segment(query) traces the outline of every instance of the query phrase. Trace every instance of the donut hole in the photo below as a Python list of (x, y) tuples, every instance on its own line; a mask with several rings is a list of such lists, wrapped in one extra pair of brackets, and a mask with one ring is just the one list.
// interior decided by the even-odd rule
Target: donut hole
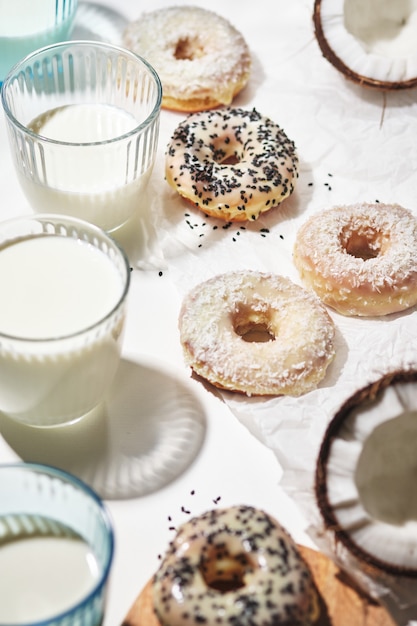
[(235, 333), (247, 342), (252, 342), (263, 343), (275, 340), (275, 334), (272, 329), (270, 316), (267, 311), (263, 312), (257, 311), (246, 305), (240, 303), (237, 307), (235, 312), (232, 317), (232, 324)]
[(227, 135), (223, 136), (221, 135), (214, 138), (210, 146), (213, 160), (220, 165), (234, 165), (240, 163), (242, 159), (242, 156), (237, 149), (240, 146), (234, 140), (233, 143)]
[(213, 546), (200, 566), (201, 573), (207, 587), (223, 593), (240, 589), (245, 586), (245, 577), (248, 572), (253, 570), (252, 564), (246, 553), (241, 553), (234, 555), (230, 554), (225, 545)]
[(201, 58), (204, 54), (204, 50), (203, 46), (197, 37), (191, 38), (186, 37), (178, 40), (174, 51), (174, 55), (175, 59), (180, 60), (192, 60)]
[(386, 246), (379, 232), (371, 230), (365, 232), (355, 231), (344, 234), (342, 234), (342, 246), (346, 251), (348, 255), (365, 260), (376, 258), (383, 253)]

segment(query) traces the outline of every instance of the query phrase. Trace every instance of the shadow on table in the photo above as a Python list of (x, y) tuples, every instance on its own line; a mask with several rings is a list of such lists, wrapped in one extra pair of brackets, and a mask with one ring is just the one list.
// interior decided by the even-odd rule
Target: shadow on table
[(183, 473), (196, 457), (204, 440), (206, 425), (204, 409), (185, 384), (169, 374), (153, 367), (122, 359), (116, 379), (104, 404), (75, 422), (55, 427), (41, 428), (17, 423), (0, 413), (0, 431), (6, 441), (23, 461), (49, 464), (71, 472), (92, 487), (104, 499), (119, 499), (136, 497), (157, 491)]
[(102, 41), (117, 45), (121, 45), (123, 33), (129, 21), (115, 9), (102, 5), (98, 2), (88, 2), (84, 0), (80, 0), (77, 9), (72, 36), (72, 39), (80, 39)]

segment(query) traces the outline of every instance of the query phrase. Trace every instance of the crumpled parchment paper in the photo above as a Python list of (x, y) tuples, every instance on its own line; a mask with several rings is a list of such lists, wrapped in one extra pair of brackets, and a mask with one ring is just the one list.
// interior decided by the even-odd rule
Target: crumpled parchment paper
[[(314, 35), (312, 20), (313, 1), (306, 0), (290, 3), (278, 0), (274, 18), (261, 12), (271, 3), (260, 1), (257, 16), (250, 11), (240, 17), (239, 27), (246, 36), (253, 55), (254, 65), (250, 84), (233, 105), (256, 109), (275, 120), (295, 142), (300, 160), (300, 171), (294, 194), (280, 206), (253, 223), (229, 225), (207, 217), (178, 197), (164, 181), (164, 149), (174, 128), (186, 116), (162, 111), (160, 150), (148, 192), (147, 218), (150, 235), (146, 252), (137, 265), (142, 267), (145, 258), (167, 265), (181, 295), (195, 284), (216, 274), (235, 269), (256, 269), (280, 273), (301, 284), (292, 260), (292, 251), (297, 229), (309, 216), (331, 206), (367, 201), (401, 204), (417, 213), (417, 91), (413, 90), (385, 94), (351, 84), (322, 57)], [(229, 393), (220, 394), (232, 412), (254, 435), (274, 452), (283, 470), (282, 486), (296, 501), (305, 514), (310, 533), (324, 551), (337, 556), (330, 537), (323, 535), (315, 506), (312, 487), (318, 450), (327, 424), (340, 406), (353, 392), (390, 370), (417, 366), (417, 311), (412, 309), (403, 313), (373, 319), (347, 318), (329, 310), (336, 326), (336, 357), (319, 388), (301, 397), (283, 397), (268, 399), (247, 398)], [(404, 586), (395, 586), (395, 581), (376, 582), (361, 577), (361, 581), (374, 596), (385, 597), (397, 607), (409, 609), (416, 601)], [(358, 571), (347, 557), (338, 555), (347, 569)]]

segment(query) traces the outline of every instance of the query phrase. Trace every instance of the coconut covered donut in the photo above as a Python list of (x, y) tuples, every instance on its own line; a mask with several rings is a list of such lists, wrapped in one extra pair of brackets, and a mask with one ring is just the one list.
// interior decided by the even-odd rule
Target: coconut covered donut
[(298, 173), (298, 160), (294, 144), (277, 124), (254, 109), (227, 108), (199, 113), (188, 116), (175, 130), (167, 148), (165, 173), (167, 182), (182, 196), (208, 215), (228, 221), (238, 221), (255, 220), (263, 213), (278, 205), (293, 192)]
[(169, 109), (187, 112), (206, 110), (221, 105), (229, 105), (248, 82), (251, 68), (251, 57), (246, 41), (240, 32), (228, 21), (214, 12), (196, 6), (174, 6), (142, 14), (139, 19), (129, 24), (123, 35), (123, 42), (125, 46), (146, 59), (154, 68), (159, 75), (163, 88), (162, 106)]
[(319, 599), (311, 572), (291, 537), (283, 527), (266, 512), (244, 505), (212, 510), (191, 519), (179, 528), (176, 536), (169, 547), (159, 569), (142, 593), (140, 612), (140, 626), (184, 626), (224, 624), (235, 624), (241, 626), (311, 626), (316, 623), (320, 612)]
[(312, 216), (298, 231), (294, 248), (294, 261), (305, 284), (314, 290), (325, 303), (344, 315), (353, 316), (380, 316), (404, 310), (417, 303), (417, 220), (410, 211), (398, 205), (372, 204), (365, 203), (348, 206), (335, 207)]
[(298, 396), (315, 388), (324, 377), (328, 366), (334, 357), (334, 326), (325, 308), (317, 297), (282, 276), (252, 271), (236, 271), (216, 276), (194, 287), (183, 300), (179, 318), (180, 337), (186, 362), (194, 372), (219, 388), (251, 395), (285, 395)]

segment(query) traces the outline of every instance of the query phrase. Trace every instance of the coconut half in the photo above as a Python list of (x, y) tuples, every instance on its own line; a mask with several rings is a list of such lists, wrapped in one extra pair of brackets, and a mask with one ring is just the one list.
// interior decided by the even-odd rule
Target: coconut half
[(316, 37), (324, 57), (347, 78), (362, 85), (382, 90), (394, 90), (410, 88), (417, 85), (417, 0), (315, 0), (313, 18)]
[(316, 468), (316, 498), (326, 529), (332, 531), (336, 540), (341, 542), (354, 557), (372, 569), (397, 576), (417, 577), (417, 371), (391, 373), (353, 395), (342, 407), (331, 421), (323, 439)]

